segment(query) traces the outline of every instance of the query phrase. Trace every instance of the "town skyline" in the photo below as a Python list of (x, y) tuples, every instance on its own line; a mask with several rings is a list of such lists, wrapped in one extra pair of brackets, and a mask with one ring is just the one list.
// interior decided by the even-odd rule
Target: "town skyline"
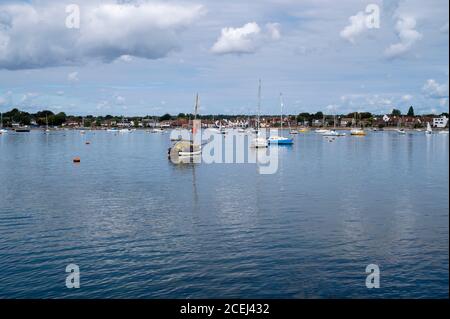
[[(28, 1), (11, 0), (0, 4), (0, 111), (12, 106), (34, 113), (43, 108), (57, 112), (61, 110), (75, 114), (126, 114), (133, 116), (144, 114), (176, 114), (189, 111), (197, 91), (201, 95), (202, 113), (256, 114), (258, 79), (262, 80), (262, 113), (278, 114), (279, 110), (279, 93), (283, 93), (287, 113), (312, 112), (329, 108), (344, 114), (354, 110), (383, 114), (395, 107), (405, 112), (410, 105), (415, 105), (417, 113), (440, 113), (448, 111), (448, 2), (441, 0), (424, 1), (415, 0), (393, 1), (371, 0), (351, 0), (340, 3), (328, 0), (322, 1), (267, 0), (247, 3), (236, 1), (219, 2), (210, 0), (182, 1), (150, 1), (78, 0), (73, 8), (50, 0)], [(79, 26), (66, 23), (78, 11), (80, 16)], [(374, 18), (378, 12), (379, 22)]]

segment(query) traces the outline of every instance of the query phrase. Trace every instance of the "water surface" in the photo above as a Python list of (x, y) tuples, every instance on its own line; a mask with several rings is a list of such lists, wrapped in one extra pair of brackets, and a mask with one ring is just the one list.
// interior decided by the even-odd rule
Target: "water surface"
[[(166, 159), (170, 136), (140, 132), (121, 135), (105, 132), (92, 132), (82, 135), (78, 132), (60, 131), (46, 135), (41, 132), (0, 135), (0, 298), (375, 298), (447, 298), (449, 289), (449, 180), (449, 137), (441, 135), (426, 136), (420, 133), (402, 136), (389, 132), (374, 132), (365, 137), (344, 137), (331, 142), (313, 133), (296, 135), (294, 146), (280, 148), (279, 171), (273, 175), (260, 175), (253, 164), (175, 165)], [(65, 286), (65, 266), (75, 262), (81, 269), (81, 288), (69, 290)], [(368, 290), (365, 286), (367, 264), (378, 264), (381, 270), (381, 288)], [(71, 159), (80, 155), (81, 163), (75, 166)]]

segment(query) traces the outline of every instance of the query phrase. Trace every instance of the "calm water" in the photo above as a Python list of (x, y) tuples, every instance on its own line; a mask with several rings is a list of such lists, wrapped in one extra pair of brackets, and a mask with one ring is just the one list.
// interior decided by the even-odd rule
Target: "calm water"
[[(362, 138), (348, 136), (331, 143), (312, 133), (295, 136), (295, 146), (281, 148), (278, 174), (260, 176), (252, 164), (174, 165), (166, 157), (170, 136), (137, 132), (131, 134), (60, 132), (44, 135), (41, 131), (27, 134), (0, 134), (0, 298), (60, 298), (65, 297), (100, 298), (338, 298), (449, 297), (449, 137), (441, 135), (426, 136), (422, 133), (405, 136), (387, 132), (372, 133)], [(65, 267), (72, 262), (81, 267), (81, 288), (69, 290), (65, 286)], [(369, 290), (365, 286), (365, 267), (372, 262), (381, 268), (381, 288)], [(72, 163), (73, 156), (81, 156), (80, 166)]]

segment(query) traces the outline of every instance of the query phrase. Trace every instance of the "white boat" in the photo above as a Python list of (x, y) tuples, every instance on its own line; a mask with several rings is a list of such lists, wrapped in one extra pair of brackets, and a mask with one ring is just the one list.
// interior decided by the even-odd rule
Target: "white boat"
[(105, 131), (110, 132), (118, 132), (118, 129), (116, 128), (110, 128), (112, 129), (108, 129)]
[(186, 157), (187, 156), (189, 157), (194, 156), (201, 155), (201, 150), (197, 150), (199, 151), (182, 151), (178, 152), (178, 155), (182, 157)]
[(255, 148), (266, 148), (268, 147), (268, 143), (266, 138), (261, 136), (260, 133), (260, 118), (261, 98), (261, 80), (259, 80), (258, 95), (258, 107), (257, 122), (256, 137), (251, 141), (250, 146), (250, 147)]
[(152, 131), (152, 133), (164, 133), (165, 131), (161, 128), (154, 128)]
[(46, 127), (45, 132), (47, 132), (45, 133), (50, 132), (48, 124), (48, 117), (46, 113)]
[(433, 134), (432, 133), (432, 129), (431, 126), (429, 122), (427, 122), (427, 128), (425, 133), (429, 135)]
[(323, 134), (329, 132), (329, 130), (323, 129), (316, 129), (315, 132), (319, 134)]
[(346, 136), (346, 133), (336, 132), (338, 131), (333, 130), (329, 130), (321, 135), (324, 135), (322, 136), (329, 137), (341, 137)]
[(129, 129), (119, 129), (118, 132), (121, 133), (129, 133), (132, 131)]
[(321, 134), (326, 137), (341, 137), (346, 136), (346, 133), (337, 132), (336, 129), (336, 115), (334, 115), (334, 129), (332, 130), (325, 130), (325, 132)]
[(403, 129), (396, 129), (396, 132), (400, 134), (401, 135), (406, 135), (406, 131)]
[(297, 130), (290, 130), (290, 134), (293, 135), (295, 135), (299, 133)]
[(447, 130), (442, 130), (444, 131), (440, 131), (439, 134), (443, 134), (448, 135), (449, 133), (449, 131)]
[(239, 128), (238, 131), (238, 133), (244, 133), (247, 131), (243, 128)]
[(352, 129), (350, 134), (354, 136), (365, 136), (366, 134), (366, 132), (364, 130), (356, 128), (355, 128), (353, 129)]

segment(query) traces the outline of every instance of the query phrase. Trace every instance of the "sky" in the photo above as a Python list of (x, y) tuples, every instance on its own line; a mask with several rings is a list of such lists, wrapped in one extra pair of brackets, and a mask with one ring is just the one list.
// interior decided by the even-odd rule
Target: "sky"
[(193, 112), (195, 94), (200, 93), (201, 114), (256, 114), (258, 101), (258, 80), (262, 81), (261, 113), (266, 114), (280, 113), (280, 92), (283, 96), (285, 113), (318, 112), (345, 114), (355, 111), (385, 114), (396, 108), (406, 113), (411, 104), (417, 113), (441, 113), (449, 110), (449, 4), (447, 0), (344, 0), (263, 0), (253, 1), (231, 0), (152, 1), (136, 0), (109, 1), (91, 0), (52, 1), (48, 0), (12, 1), (0, 0), (0, 113), (16, 107), (29, 113), (44, 109), (76, 115), (161, 115)]

